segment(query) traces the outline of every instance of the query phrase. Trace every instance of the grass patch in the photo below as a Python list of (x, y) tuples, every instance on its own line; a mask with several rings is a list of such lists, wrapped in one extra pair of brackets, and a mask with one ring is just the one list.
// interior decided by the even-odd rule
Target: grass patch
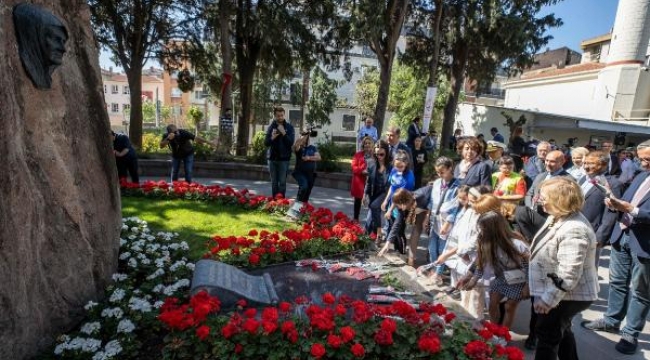
[(232, 235), (237, 236), (247, 235), (251, 229), (264, 229), (269, 231), (282, 230), (296, 226), (285, 222), (279, 217), (260, 211), (252, 211), (215, 203), (193, 201), (152, 199), (148, 198), (122, 197), (122, 217), (136, 216), (148, 223), (150, 229), (180, 233), (180, 240), (186, 240), (190, 247), (190, 257), (193, 261), (200, 259), (207, 250), (206, 241), (215, 235), (228, 236)]

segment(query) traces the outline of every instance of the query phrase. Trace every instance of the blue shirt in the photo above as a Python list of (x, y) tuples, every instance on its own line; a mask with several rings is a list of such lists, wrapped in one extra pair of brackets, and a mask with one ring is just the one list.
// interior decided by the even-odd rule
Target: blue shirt
[(389, 183), (390, 185), (388, 199), (388, 205), (392, 204), (392, 196), (394, 195), (395, 191), (401, 188), (405, 188), (406, 190), (413, 191), (415, 184), (415, 178), (413, 173), (411, 170), (407, 170), (403, 173), (399, 172), (396, 168), (393, 168), (390, 173), (389, 178)]
[(367, 126), (364, 126), (359, 129), (357, 138), (358, 142), (362, 142), (360, 141), (366, 136), (368, 136), (373, 139), (373, 142), (377, 142), (378, 138), (378, 134), (377, 129), (374, 125), (368, 128)]

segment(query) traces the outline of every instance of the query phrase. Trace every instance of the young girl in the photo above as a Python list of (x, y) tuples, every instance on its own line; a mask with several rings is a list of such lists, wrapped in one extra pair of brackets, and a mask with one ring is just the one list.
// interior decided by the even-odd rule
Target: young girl
[[(425, 192), (420, 192), (417, 195), (403, 188), (398, 188), (392, 198), (392, 206), (396, 211), (395, 218), (391, 223), (387, 233), (385, 244), (378, 254), (380, 256), (387, 252), (391, 242), (401, 254), (405, 254), (406, 241), (405, 230), (407, 224), (414, 224), (416, 216), (419, 212), (426, 211), (426, 208), (418, 207), (418, 203), (427, 202), (421, 198), (428, 196)], [(421, 197), (420, 201), (416, 198)]]
[(414, 165), (415, 189), (419, 189), (422, 185), (422, 180), (424, 167), (428, 160), (427, 151), (423, 146), (423, 140), (421, 136), (417, 136), (414, 141), (413, 153), (412, 153)]
[(489, 294), (490, 298), (489, 305), (490, 320), (495, 323), (499, 323), (501, 316), (499, 305), (503, 299), (507, 298), (505, 305), (505, 315), (503, 319), (503, 325), (511, 327), (519, 301), (528, 297), (527, 281), (529, 252), (528, 247), (510, 228), (505, 217), (496, 211), (489, 211), (480, 216), (478, 220), (479, 233), (477, 238), (478, 250), (475, 274), (463, 285), (466, 290), (472, 289), (481, 278), (490, 279)]

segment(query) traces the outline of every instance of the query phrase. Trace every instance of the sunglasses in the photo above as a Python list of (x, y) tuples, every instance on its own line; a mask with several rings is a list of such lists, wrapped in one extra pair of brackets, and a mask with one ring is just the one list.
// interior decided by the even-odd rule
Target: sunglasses
[(378, 157), (383, 157), (387, 154), (383, 153), (376, 153), (375, 155)]

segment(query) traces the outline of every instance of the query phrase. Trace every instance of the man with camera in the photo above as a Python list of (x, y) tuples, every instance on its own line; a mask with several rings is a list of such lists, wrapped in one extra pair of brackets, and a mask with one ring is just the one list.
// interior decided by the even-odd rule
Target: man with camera
[(265, 140), (265, 146), (269, 147), (268, 160), (272, 186), (272, 194), (274, 197), (279, 194), (286, 197), (286, 179), (293, 146), (295, 138), (295, 132), (293, 126), (285, 121), (285, 109), (277, 106), (274, 110), (274, 119), (267, 129)]
[(172, 181), (177, 181), (178, 179), (181, 160), (184, 164), (185, 182), (192, 183), (192, 177), (194, 158), (194, 147), (192, 141), (199, 143), (207, 144), (211, 146), (216, 146), (216, 144), (201, 138), (183, 129), (178, 129), (175, 125), (171, 124), (166, 127), (166, 134), (164, 134), (160, 143), (160, 148), (169, 147), (172, 152)]
[(133, 183), (139, 183), (138, 166), (137, 155), (127, 135), (113, 132), (115, 131), (110, 131), (111, 137), (113, 144), (113, 150), (116, 161), (116, 164), (120, 181), (127, 178), (127, 171)]

